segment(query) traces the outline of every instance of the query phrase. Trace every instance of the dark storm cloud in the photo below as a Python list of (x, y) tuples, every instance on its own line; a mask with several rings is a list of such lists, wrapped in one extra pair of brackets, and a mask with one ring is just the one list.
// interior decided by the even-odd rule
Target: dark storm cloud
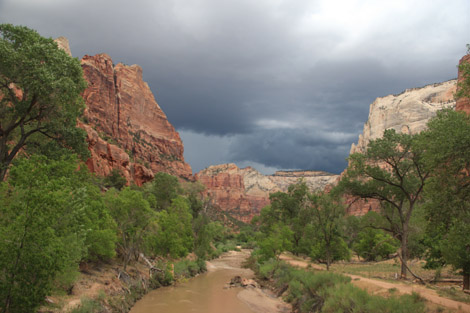
[(349, 151), (352, 140), (354, 140), (355, 134), (334, 133), (324, 133), (313, 130), (301, 129), (275, 129), (261, 131), (247, 135), (238, 137), (230, 146), (230, 154), (234, 160), (246, 160), (254, 162), (261, 163), (274, 168), (322, 170), (337, 173), (346, 166), (346, 157)]
[(405, 89), (450, 79), (456, 76), (456, 64), (465, 51), (465, 44), (470, 42), (470, 3), (465, 0), (449, 1), (408, 0), (385, 2), (370, 0), (320, 0), (316, 1), (248, 0), (227, 1), (215, 0), (169, 0), (165, 1), (143, 0), (0, 0), (0, 21), (26, 25), (37, 30), (44, 36), (67, 36), (74, 56), (106, 52), (117, 62), (142, 65), (144, 77), (171, 123), (179, 130), (184, 141), (186, 159), (196, 171), (212, 164), (233, 161), (243, 165), (255, 164), (267, 170), (305, 168), (340, 172), (343, 168), (351, 143), (356, 141), (367, 118), (370, 103), (377, 97), (400, 92)]

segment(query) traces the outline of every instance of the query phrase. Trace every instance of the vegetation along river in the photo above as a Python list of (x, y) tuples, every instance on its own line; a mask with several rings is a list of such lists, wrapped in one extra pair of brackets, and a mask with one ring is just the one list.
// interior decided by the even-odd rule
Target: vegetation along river
[(142, 299), (135, 304), (130, 313), (186, 313), (190, 312), (199, 313), (253, 313), (290, 312), (290, 307), (267, 291), (251, 287), (246, 288), (240, 287), (227, 288), (228, 284), (233, 277), (238, 275), (245, 278), (252, 278), (254, 273), (250, 270), (242, 268), (241, 264), (249, 255), (249, 251), (244, 250), (239, 252), (231, 251), (224, 254), (219, 258), (207, 263), (207, 272), (175, 286), (155, 290), (149, 293)]

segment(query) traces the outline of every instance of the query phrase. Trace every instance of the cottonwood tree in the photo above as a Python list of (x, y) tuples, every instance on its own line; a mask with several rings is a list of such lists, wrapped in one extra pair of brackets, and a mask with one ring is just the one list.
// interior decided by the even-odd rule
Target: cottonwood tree
[(151, 209), (149, 204), (144, 198), (142, 193), (138, 190), (132, 190), (129, 186), (120, 191), (120, 192), (113, 188), (106, 193), (105, 198), (105, 202), (116, 223), (118, 232), (118, 239), (117, 244), (118, 252), (123, 260), (123, 269), (125, 272), (127, 267), (133, 256), (137, 257), (142, 251), (145, 242), (146, 236), (154, 231), (153, 226), (155, 226), (156, 220), (155, 212)]
[(79, 61), (58, 48), (57, 44), (51, 39), (43, 38), (35, 31), (23, 26), (14, 26), (10, 24), (1, 24), (0, 29), (0, 181), (4, 180), (9, 167), (12, 161), (22, 149), (31, 148), (35, 145), (42, 145), (51, 143), (56, 146), (71, 148), (83, 156), (88, 156), (84, 131), (77, 128), (76, 123), (84, 107), (83, 100), (80, 94), (86, 86)]
[(421, 142), (424, 152), (425, 161), (432, 170), (433, 175), (425, 189), (427, 201), (425, 208), (428, 225), (427, 233), (431, 238), (431, 245), (428, 261), (447, 263), (462, 271), (464, 289), (470, 289), (470, 175), (470, 117), (464, 113), (451, 110), (440, 111), (428, 124), (428, 130), (422, 133)]
[(292, 243), (291, 250), (296, 256), (300, 253), (309, 253), (310, 244), (305, 245), (305, 234), (306, 226), (310, 221), (308, 205), (309, 190), (305, 182), (301, 180), (297, 183), (289, 186), (287, 193), (277, 192), (270, 195), (272, 221), (277, 222), (281, 222), (289, 227), (292, 232)]
[(383, 223), (371, 226), (387, 231), (400, 241), (400, 251), (398, 255), (401, 261), (401, 277), (406, 279), (408, 267), (410, 224), (413, 212), (422, 196), (424, 186), (429, 177), (429, 173), (424, 164), (421, 150), (416, 143), (417, 135), (399, 134), (394, 129), (385, 130), (383, 138), (372, 140), (364, 154), (358, 153), (350, 154), (347, 172), (339, 185), (346, 193), (365, 199), (377, 199), (380, 204), (380, 212), (383, 218)]
[(161, 255), (166, 257), (169, 256), (175, 258), (186, 256), (192, 250), (194, 237), (193, 238), (192, 221), (192, 215), (190, 209), (190, 204), (188, 200), (182, 196), (177, 196), (173, 200), (168, 208), (158, 212), (158, 223), (159, 229), (154, 242), (156, 251)]
[(339, 199), (335, 199), (333, 195), (325, 194), (312, 194), (310, 198), (311, 226), (314, 231), (312, 236), (313, 242), (311, 249), (311, 257), (320, 262), (326, 264), (327, 270), (329, 270), (331, 265), (334, 261), (340, 260), (349, 259), (350, 253), (346, 243), (343, 239), (342, 228), (344, 214), (345, 210)]

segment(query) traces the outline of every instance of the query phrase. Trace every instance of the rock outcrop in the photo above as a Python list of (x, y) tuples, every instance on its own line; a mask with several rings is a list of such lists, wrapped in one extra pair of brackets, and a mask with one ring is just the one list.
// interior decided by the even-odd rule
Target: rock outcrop
[[(192, 169), (184, 160), (183, 153), (183, 144), (179, 136), (157, 103), (147, 83), (143, 81), (141, 67), (137, 65), (128, 66), (123, 64), (114, 65), (111, 57), (106, 54), (100, 54), (93, 56), (85, 55), (80, 62), (88, 85), (83, 94), (86, 106), (83, 118), (77, 125), (87, 132), (87, 140), (92, 157), (87, 162), (88, 169), (101, 176), (107, 175), (114, 169), (119, 169), (129, 182), (133, 181), (139, 185), (152, 179), (155, 173), (162, 171), (183, 178), (192, 179)], [(68, 40), (64, 37), (60, 37), (55, 40), (59, 47), (71, 55)]]
[[(463, 111), (467, 113), (468, 114), (470, 114), (470, 97), (462, 97), (457, 100), (456, 105), (456, 110), (459, 111)], [(460, 62), (459, 60), (459, 65), (463, 64), (464, 63), (470, 63), (470, 54), (468, 54), (461, 58)], [(463, 74), (460, 70), (458, 76), (458, 83), (461, 83), (464, 79)]]
[(417, 133), (425, 129), (427, 121), (436, 114), (436, 112), (444, 108), (455, 107), (454, 94), (456, 90), (456, 80), (452, 80), (442, 83), (429, 85), (419, 88), (408, 89), (400, 94), (377, 98), (370, 106), (369, 116), (367, 121), (364, 126), (363, 132), (359, 137), (358, 144), (352, 144), (350, 153), (360, 152), (364, 152), (370, 140), (376, 139), (382, 137), (384, 130), (393, 128), (398, 132)]
[(269, 204), (269, 194), (278, 191), (286, 192), (289, 185), (296, 183), (302, 178), (306, 183), (309, 188), (313, 191), (324, 189), (328, 185), (333, 183), (337, 180), (338, 175), (322, 172), (311, 171), (287, 172), (277, 172), (273, 175), (264, 175), (251, 167), (240, 169), (234, 164), (223, 164), (221, 165), (211, 166), (203, 170), (196, 174), (196, 179), (206, 186), (206, 195), (210, 197), (215, 205), (237, 219), (244, 222), (249, 222), (254, 216), (259, 214), (261, 208)]
[(151, 179), (154, 173), (162, 171), (170, 174), (188, 179), (192, 177), (191, 167), (184, 161), (183, 154), (184, 148), (179, 135), (168, 121), (166, 116), (157, 103), (148, 85), (142, 80), (142, 68), (137, 65), (128, 66), (123, 64), (114, 65), (111, 58), (106, 54), (100, 54), (93, 56), (84, 56), (81, 61), (85, 78), (88, 82), (88, 86), (83, 94), (86, 104), (84, 115), (84, 120), (90, 127), (84, 127), (88, 134), (89, 147), (93, 157), (87, 163), (90, 170), (100, 175), (107, 175), (114, 168), (120, 169), (128, 179), (140, 184)]

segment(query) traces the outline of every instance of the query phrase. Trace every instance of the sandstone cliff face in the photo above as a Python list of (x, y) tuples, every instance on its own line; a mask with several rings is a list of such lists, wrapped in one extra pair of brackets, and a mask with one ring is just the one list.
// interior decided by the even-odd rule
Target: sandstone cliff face
[(453, 96), (456, 90), (456, 80), (451, 80), (443, 83), (428, 85), (421, 88), (408, 89), (399, 95), (391, 95), (376, 99), (370, 106), (369, 116), (367, 122), (365, 123), (363, 132), (359, 137), (358, 144), (352, 144), (350, 153), (360, 152), (364, 152), (370, 140), (376, 139), (382, 137), (384, 130), (393, 128), (398, 132), (417, 133), (425, 129), (427, 121), (436, 114), (436, 112), (444, 108), (455, 107), (455, 101)]
[[(105, 54), (100, 54), (93, 56), (84, 56), (81, 61), (84, 76), (89, 85), (83, 94), (86, 105), (83, 121), (77, 124), (87, 132), (87, 140), (92, 157), (87, 161), (87, 165), (91, 171), (100, 175), (107, 175), (114, 169), (119, 169), (129, 182), (133, 181), (139, 185), (152, 179), (155, 173), (161, 171), (187, 179), (192, 179), (192, 169), (184, 160), (183, 155), (184, 148), (181, 139), (155, 100), (150, 88), (142, 79), (142, 68), (137, 65), (128, 66), (121, 64), (114, 65), (111, 58)], [(71, 55), (68, 41), (64, 36), (55, 40), (59, 47)]]
[[(468, 114), (470, 114), (470, 98), (466, 97), (465, 97), (458, 99), (456, 105), (456, 110), (459, 111), (463, 111), (467, 113)], [(470, 54), (468, 54), (461, 58), (460, 62), (459, 60), (459, 65), (465, 63), (470, 63)], [(462, 73), (459, 70), (458, 81), (459, 83), (463, 81), (464, 78)]]
[[(137, 65), (128, 66), (121, 64), (114, 65), (111, 58), (105, 54), (100, 54), (93, 56), (84, 56), (81, 62), (85, 78), (89, 84), (83, 95), (87, 106), (84, 115), (86, 120), (90, 127), (84, 127), (88, 134), (88, 140), (92, 157), (87, 163), (90, 169), (100, 175), (107, 175), (114, 168), (120, 169), (128, 180), (134, 180), (137, 184), (141, 184), (153, 178), (153, 173), (163, 171), (176, 176), (187, 178), (192, 177), (192, 171), (189, 165), (184, 161), (183, 154), (184, 148), (179, 135), (168, 121), (166, 116), (156, 102), (150, 88), (142, 79), (142, 69)], [(108, 146), (104, 154), (103, 142)]]
[(240, 169), (234, 164), (224, 164), (209, 167), (196, 174), (196, 179), (203, 183), (207, 188), (205, 192), (220, 209), (227, 212), (231, 215), (239, 220), (248, 223), (254, 216), (259, 214), (261, 208), (269, 204), (269, 194), (279, 191), (286, 192), (289, 185), (296, 183), (302, 177), (312, 191), (322, 190), (328, 185), (334, 183), (339, 176), (323, 172), (308, 171), (290, 172), (278, 172), (273, 175), (268, 176), (260, 173), (251, 167)]

